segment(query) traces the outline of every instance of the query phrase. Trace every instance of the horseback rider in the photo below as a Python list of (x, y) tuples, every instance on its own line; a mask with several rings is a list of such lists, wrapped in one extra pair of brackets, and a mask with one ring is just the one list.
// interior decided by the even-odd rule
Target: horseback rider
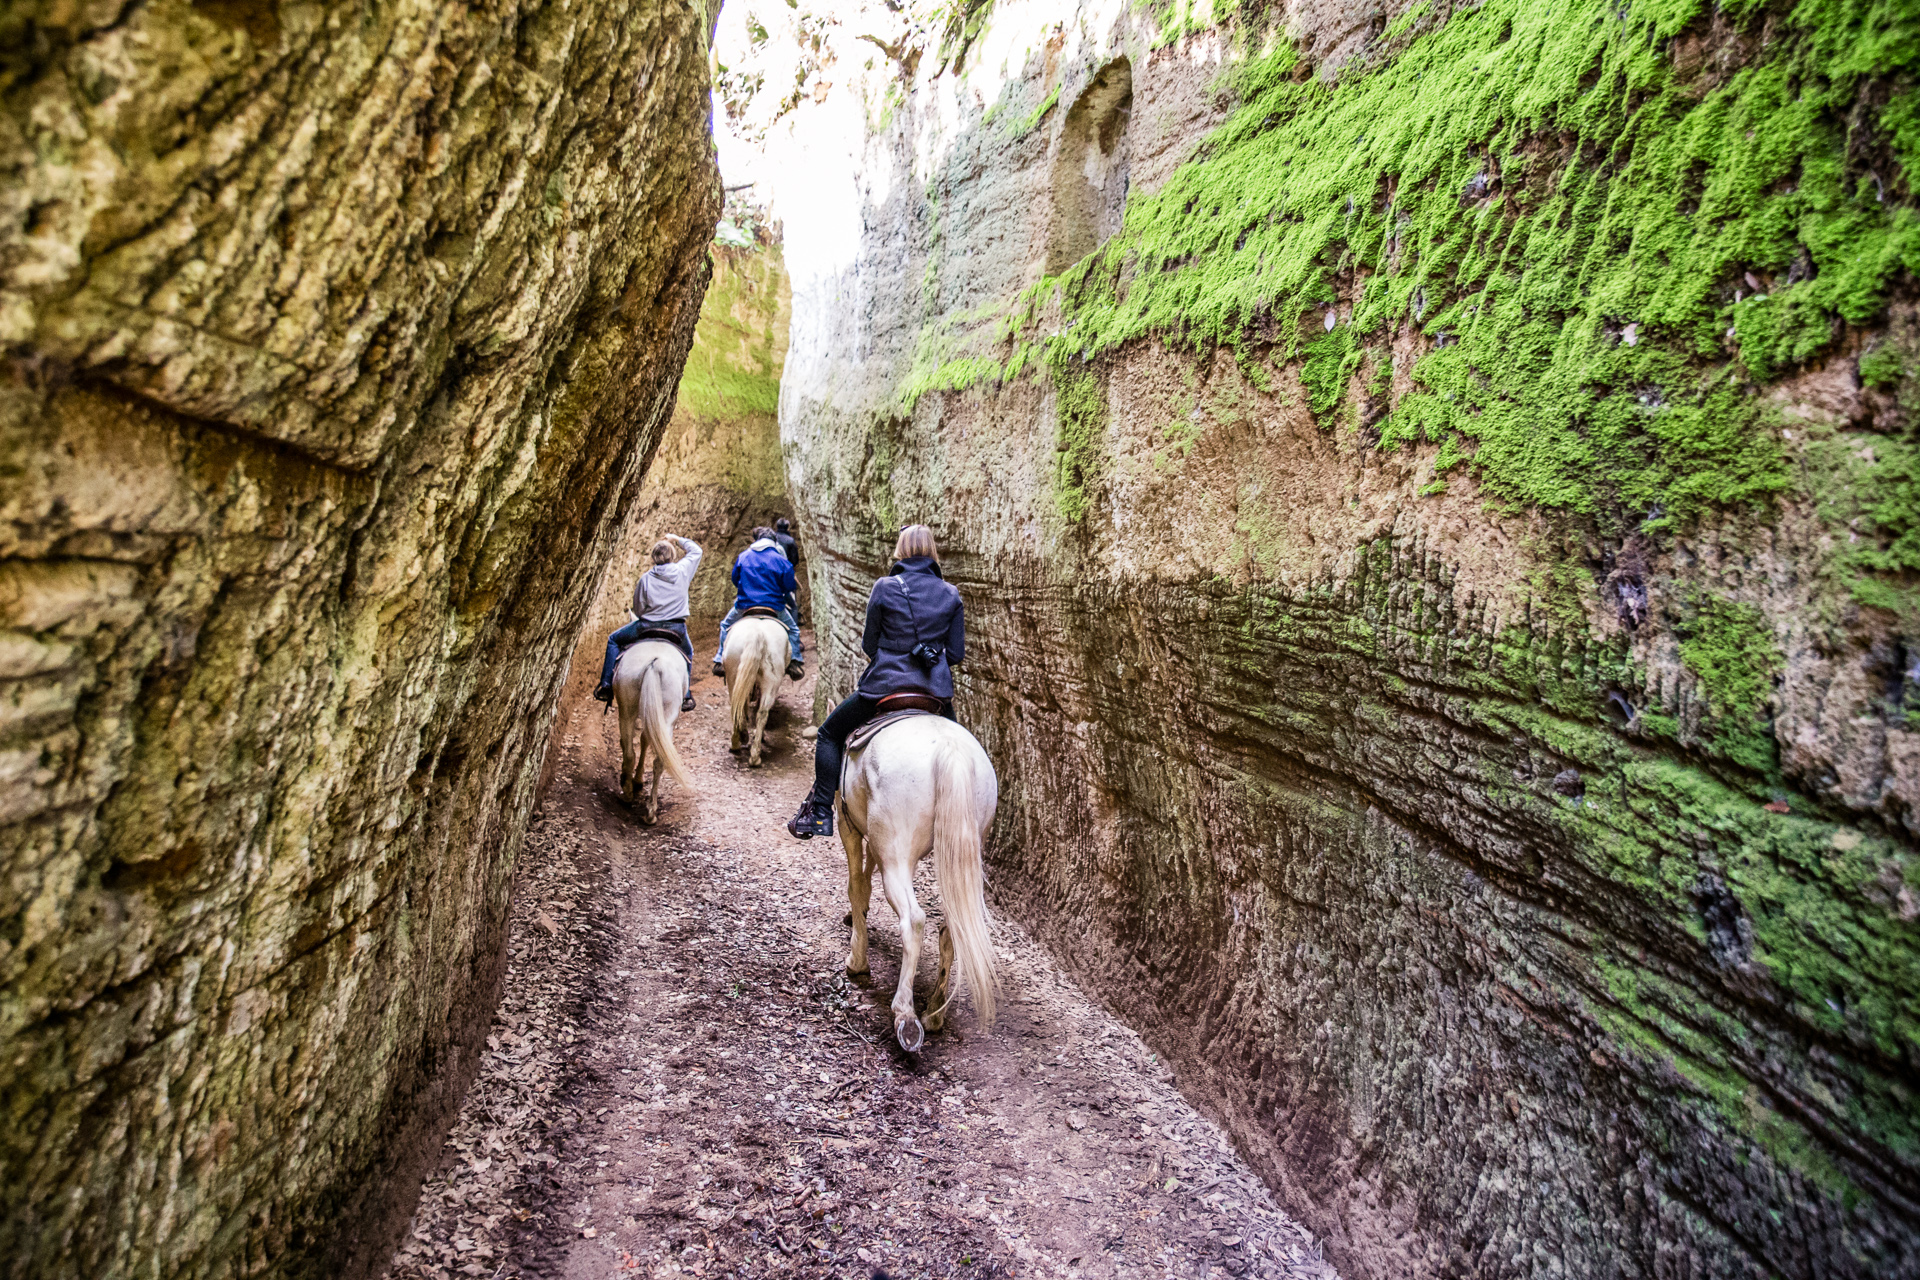
[(925, 524), (904, 528), (897, 539), (891, 572), (871, 589), (861, 647), (870, 660), (853, 694), (841, 702), (821, 725), (816, 739), (815, 776), (812, 790), (787, 828), (799, 840), (833, 833), (833, 800), (838, 789), (845, 742), (853, 731), (887, 709), (882, 702), (907, 694), (940, 700), (941, 714), (952, 720), (952, 668), (963, 662), (965, 647), (964, 609), (958, 591), (943, 579), (933, 534)]
[(689, 586), (704, 553), (694, 541), (669, 533), (650, 548), (651, 567), (635, 584), (631, 608), (636, 620), (610, 634), (599, 682), (593, 696), (604, 703), (613, 698), (612, 678), (621, 650), (637, 641), (645, 630), (669, 633), (688, 661), (688, 691), (681, 704), (683, 713), (696, 709), (691, 692), (693, 651), (687, 628)]
[(776, 518), (773, 528), (773, 536), (791, 563), (795, 565), (797, 570), (799, 555), (797, 539), (793, 535), (791, 521), (785, 517)]
[(755, 527), (753, 543), (736, 558), (732, 572), (732, 581), (736, 588), (736, 601), (721, 623), (719, 641), (713, 661), (713, 674), (724, 677), (723, 655), (729, 630), (748, 608), (771, 609), (788, 631), (790, 658), (786, 671), (786, 679), (798, 681), (804, 675), (802, 643), (794, 605), (797, 580), (792, 561), (776, 539), (775, 530), (765, 527)]

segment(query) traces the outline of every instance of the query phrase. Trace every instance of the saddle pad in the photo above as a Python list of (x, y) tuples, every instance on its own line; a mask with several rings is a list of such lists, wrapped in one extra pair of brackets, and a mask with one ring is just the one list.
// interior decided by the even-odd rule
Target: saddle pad
[(765, 606), (752, 606), (742, 611), (741, 618), (759, 617), (778, 618), (779, 610)]
[(862, 749), (884, 728), (904, 718), (933, 714), (921, 709), (908, 709), (883, 714), (856, 729), (849, 736), (845, 745), (845, 751), (849, 753)]

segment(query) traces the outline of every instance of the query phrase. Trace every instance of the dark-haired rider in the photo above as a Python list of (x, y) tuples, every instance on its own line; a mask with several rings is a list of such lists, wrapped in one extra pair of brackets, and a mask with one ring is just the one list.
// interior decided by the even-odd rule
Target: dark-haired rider
[(958, 591), (943, 579), (933, 534), (926, 525), (914, 525), (902, 530), (897, 541), (890, 575), (876, 582), (870, 594), (861, 644), (870, 661), (853, 694), (839, 704), (821, 725), (816, 741), (815, 780), (797, 815), (788, 824), (789, 833), (800, 839), (833, 834), (833, 800), (838, 788), (845, 743), (850, 733), (882, 712), (881, 699), (898, 694), (921, 694), (941, 700), (945, 717), (952, 719), (952, 668), (963, 662), (965, 650), (964, 610)]

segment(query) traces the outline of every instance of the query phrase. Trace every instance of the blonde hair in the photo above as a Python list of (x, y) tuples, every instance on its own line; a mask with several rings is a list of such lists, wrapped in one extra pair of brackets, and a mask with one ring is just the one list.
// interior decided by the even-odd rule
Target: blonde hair
[(670, 540), (662, 539), (653, 544), (651, 551), (651, 559), (653, 564), (658, 565), (666, 564), (676, 559), (678, 548)]
[(898, 561), (920, 556), (931, 557), (937, 565), (939, 559), (935, 538), (930, 528), (922, 523), (904, 527), (898, 536), (893, 554), (894, 560)]

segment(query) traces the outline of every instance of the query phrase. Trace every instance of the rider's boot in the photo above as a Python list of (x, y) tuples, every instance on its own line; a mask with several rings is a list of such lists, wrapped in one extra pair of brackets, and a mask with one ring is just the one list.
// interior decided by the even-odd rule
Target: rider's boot
[(681, 707), (683, 713), (695, 711), (697, 705), (693, 696), (690, 691), (684, 695)]
[(810, 792), (796, 815), (787, 825), (789, 832), (798, 839), (805, 840), (817, 835), (830, 836), (834, 835), (833, 799), (819, 800), (816, 793)]
[(602, 683), (597, 686), (592, 695), (597, 700), (610, 704), (613, 697), (613, 686), (609, 683)]
[(804, 677), (804, 667), (801, 659), (790, 659), (785, 672), (786, 678), (790, 681), (798, 681)]
[(720, 658), (716, 658), (713, 662), (712, 667), (712, 672), (714, 676), (724, 679), (726, 673), (723, 662)]

